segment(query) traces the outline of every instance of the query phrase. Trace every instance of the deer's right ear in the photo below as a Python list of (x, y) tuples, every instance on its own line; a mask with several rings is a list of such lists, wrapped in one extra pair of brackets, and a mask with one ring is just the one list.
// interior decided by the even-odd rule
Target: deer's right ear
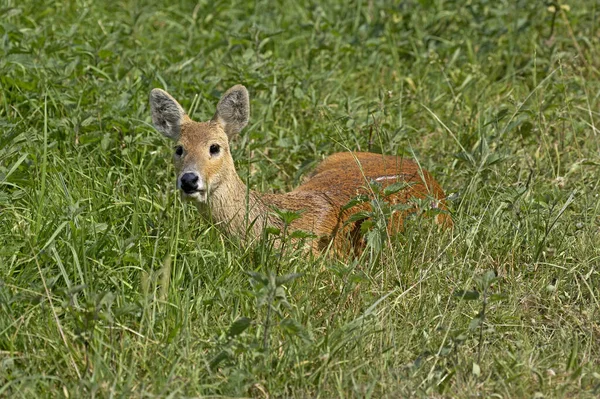
[(182, 124), (185, 116), (185, 112), (181, 106), (173, 97), (163, 90), (155, 88), (150, 92), (150, 104), (153, 124), (157, 130), (170, 139), (177, 140), (180, 134)]

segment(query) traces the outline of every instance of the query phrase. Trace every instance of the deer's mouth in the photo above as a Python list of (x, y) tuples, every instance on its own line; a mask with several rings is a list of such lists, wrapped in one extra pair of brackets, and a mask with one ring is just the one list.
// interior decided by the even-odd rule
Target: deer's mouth
[(207, 202), (207, 194), (206, 190), (197, 190), (189, 192), (184, 192), (183, 190), (181, 191), (182, 195), (185, 199), (192, 200), (203, 203)]

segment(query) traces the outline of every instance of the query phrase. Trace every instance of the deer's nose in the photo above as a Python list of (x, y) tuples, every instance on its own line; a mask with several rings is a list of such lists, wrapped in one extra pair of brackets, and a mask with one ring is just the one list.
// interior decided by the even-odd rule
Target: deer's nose
[(198, 186), (199, 176), (195, 173), (188, 173), (183, 174), (180, 178), (180, 186), (183, 191), (187, 194), (191, 194), (198, 191)]

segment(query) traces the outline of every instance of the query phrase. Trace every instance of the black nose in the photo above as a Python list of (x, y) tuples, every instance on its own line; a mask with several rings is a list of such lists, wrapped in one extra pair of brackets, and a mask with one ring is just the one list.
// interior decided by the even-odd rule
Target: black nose
[(180, 179), (181, 183), (181, 188), (185, 193), (190, 194), (194, 192), (198, 191), (198, 185), (197, 183), (199, 179), (198, 175), (194, 173), (184, 173), (181, 177)]

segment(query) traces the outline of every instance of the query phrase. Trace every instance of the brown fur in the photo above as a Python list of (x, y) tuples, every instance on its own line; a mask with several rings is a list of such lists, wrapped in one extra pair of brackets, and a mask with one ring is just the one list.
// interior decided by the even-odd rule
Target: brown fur
[[(364, 244), (359, 232), (361, 222), (348, 223), (348, 218), (357, 211), (370, 209), (369, 203), (363, 203), (346, 210), (341, 210), (350, 200), (360, 194), (373, 197), (368, 182), (376, 180), (384, 187), (399, 181), (410, 183), (406, 188), (385, 198), (391, 204), (406, 203), (412, 198), (431, 198), (431, 206), (447, 211), (444, 192), (432, 176), (411, 160), (393, 156), (361, 152), (351, 152), (337, 153), (327, 157), (301, 185), (291, 192), (283, 194), (265, 194), (249, 191), (237, 174), (229, 148), (229, 139), (246, 125), (249, 113), (248, 96), (244, 87), (237, 85), (224, 94), (211, 121), (198, 123), (191, 120), (175, 100), (166, 93), (156, 89), (150, 94), (154, 124), (163, 134), (176, 140), (178, 145), (183, 147), (183, 157), (175, 156), (175, 165), (179, 176), (187, 172), (197, 173), (206, 185), (206, 197), (195, 196), (198, 208), (204, 215), (211, 219), (226, 233), (249, 239), (260, 237), (265, 226), (271, 225), (281, 227), (282, 222), (273, 216), (272, 207), (302, 212), (301, 217), (292, 223), (291, 230), (299, 229), (314, 233), (318, 238), (309, 244), (311, 250), (316, 253), (321, 251), (331, 243), (336, 253), (347, 253), (353, 250), (360, 250)], [(388, 222), (388, 230), (391, 234), (401, 231), (407, 211), (394, 213)], [(441, 226), (452, 227), (452, 220), (448, 212), (437, 214), (435, 221)], [(216, 143), (222, 149), (217, 156), (210, 155), (208, 148)]]

